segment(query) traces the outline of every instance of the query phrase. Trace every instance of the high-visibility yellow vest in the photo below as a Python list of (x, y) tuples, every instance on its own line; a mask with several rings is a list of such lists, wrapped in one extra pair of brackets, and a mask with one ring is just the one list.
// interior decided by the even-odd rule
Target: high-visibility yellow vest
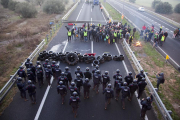
[(166, 36), (162, 36), (161, 41), (164, 41), (165, 37)]
[[(130, 36), (129, 41), (131, 38)], [(133, 35), (132, 38), (133, 40)]]
[(157, 38), (157, 35), (155, 33), (154, 38)]
[(162, 29), (162, 26), (159, 28)]
[(109, 39), (109, 37), (110, 36), (106, 35), (106, 39)]
[(98, 27), (101, 27), (101, 24), (98, 24)]
[(114, 32), (114, 37), (117, 37), (117, 33)]
[(68, 36), (71, 36), (71, 31), (68, 31)]
[(84, 32), (84, 36), (87, 36), (87, 32)]
[(122, 38), (121, 32), (120, 34), (120, 38)]

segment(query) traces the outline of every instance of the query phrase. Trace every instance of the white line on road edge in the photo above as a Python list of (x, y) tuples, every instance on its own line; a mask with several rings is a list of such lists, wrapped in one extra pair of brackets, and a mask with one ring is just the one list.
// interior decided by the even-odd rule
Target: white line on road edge
[[(38, 120), (43, 107), (48, 94), (51, 86), (48, 85), (48, 86), (42, 100), (38, 110), (34, 119), (34, 120)], [(53, 77), (52, 75), (50, 83), (51, 82), (52, 84), (53, 80)], [(56, 63), (59, 64), (60, 64), (60, 62)]]
[(77, 21), (82, 10), (85, 3), (83, 3), (83, 5), (76, 19), (76, 21)]
[(66, 42), (63, 50), (62, 53), (64, 53), (68, 43), (68, 39)]
[(92, 23), (92, 17), (91, 19), (91, 25)]
[[(138, 103), (140, 107), (141, 110), (142, 106), (140, 103), (141, 102), (139, 98), (138, 100), (137, 96), (138, 97), (137, 91), (135, 91), (136, 99), (137, 97), (138, 102)], [(124, 61), (122, 61), (127, 74), (128, 74), (128, 70), (126, 65)], [(119, 54), (120, 56), (121, 54), (121, 53), (116, 43), (115, 44), (115, 45)], [(145, 115), (145, 120), (148, 120), (147, 115)]]
[(93, 53), (93, 41), (91, 41), (91, 53)]
[(106, 23), (107, 23), (107, 22), (104, 16), (103, 11), (102, 13), (103, 17)]

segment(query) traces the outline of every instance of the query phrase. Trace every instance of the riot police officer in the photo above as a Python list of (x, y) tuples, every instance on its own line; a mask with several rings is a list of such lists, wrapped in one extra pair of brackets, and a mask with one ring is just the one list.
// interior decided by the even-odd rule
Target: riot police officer
[(140, 99), (140, 97), (141, 97), (144, 90), (147, 84), (145, 81), (145, 78), (142, 78), (140, 82), (138, 84), (139, 89), (138, 94), (138, 99)]
[(128, 85), (133, 82), (132, 72), (129, 72), (127, 76), (124, 78)]
[(83, 78), (83, 73), (80, 69), (80, 66), (77, 66), (77, 70), (75, 72), (76, 76), (79, 72), (81, 78)]
[(90, 79), (88, 80), (92, 79), (92, 75), (90, 71), (89, 73), (89, 67), (87, 67), (86, 70), (86, 72), (84, 72), (84, 77)]
[(123, 86), (122, 77), (121, 76), (117, 76), (119, 77), (115, 80), (114, 84), (114, 88), (116, 91), (116, 95), (115, 100), (118, 101), (120, 92), (121, 92), (121, 87)]
[(19, 77), (24, 78), (25, 82), (26, 80), (26, 74), (25, 69), (24, 71), (22, 66), (20, 66), (18, 72), (17, 73)]
[(54, 61), (53, 60), (51, 66), (53, 75), (55, 78), (55, 72), (56, 62)]
[(76, 86), (78, 89), (80, 93), (81, 86), (83, 85), (83, 81), (79, 73), (77, 73), (77, 75), (75, 79), (74, 80), (75, 84), (76, 82)]
[(79, 104), (78, 106), (79, 102), (81, 102), (79, 98), (79, 96), (77, 96), (77, 92), (73, 92), (73, 96), (70, 97), (69, 101), (69, 105), (71, 105), (73, 110), (74, 116), (75, 117), (77, 117), (77, 110), (79, 106)]
[(99, 65), (96, 65), (96, 66), (92, 72), (94, 74), (98, 69), (100, 73), (98, 74), (102, 74), (101, 73), (99, 69)]
[(49, 64), (50, 66), (49, 61), (47, 58), (43, 64), (44, 69), (47, 68), (47, 67)]
[(27, 71), (27, 76), (29, 81), (30, 79), (33, 83), (34, 85), (36, 83), (36, 79), (34, 78), (36, 78), (34, 74), (31, 70), (31, 68), (28, 68)]
[(96, 93), (99, 93), (99, 84), (102, 83), (101, 76), (99, 70), (96, 70), (96, 71), (93, 76), (94, 88), (93, 89), (94, 91), (96, 86), (97, 88)]
[(131, 94), (129, 100), (131, 101), (133, 96), (135, 92), (138, 88), (137, 80), (136, 79), (132, 81), (134, 82), (130, 84), (129, 83), (130, 93)]
[(30, 59), (28, 57), (25, 63), (26, 68), (28, 69), (29, 67)]
[(125, 100), (127, 97), (130, 98), (130, 90), (128, 86), (127, 87), (127, 82), (124, 82), (122, 88), (121, 86), (122, 97), (121, 95), (122, 104), (122, 108), (125, 109)]
[(80, 96), (80, 93), (78, 89), (75, 85), (75, 82), (71, 82), (71, 86), (69, 88), (71, 97), (72, 95), (73, 97), (73, 92), (77, 92), (78, 96)]
[(157, 87), (159, 91), (159, 85), (164, 83), (165, 79), (164, 78), (164, 73), (159, 73), (156, 75), (157, 81)]
[(135, 76), (137, 77), (135, 78), (138, 78), (137, 83), (138, 83), (143, 79), (141, 78), (145, 78), (144, 70), (141, 70), (139, 74)]
[(114, 96), (114, 92), (112, 88), (111, 90), (111, 84), (108, 84), (107, 88), (105, 88), (104, 92), (103, 90), (103, 95), (105, 92), (105, 111), (107, 109), (107, 105), (110, 104), (111, 98), (115, 97)]
[(142, 108), (141, 109), (141, 118), (144, 119), (145, 117), (145, 115), (147, 110), (151, 110), (152, 106), (153, 105), (151, 105), (153, 101), (153, 97), (151, 94), (151, 96), (146, 98), (145, 100), (144, 97), (141, 101)]
[(31, 80), (28, 80), (28, 87), (27, 85), (26, 90), (28, 90), (29, 96), (31, 98), (32, 104), (36, 104), (36, 87), (34, 84), (33, 85)]
[(25, 85), (25, 81), (24, 84), (21, 77), (18, 77), (17, 80), (17, 86), (20, 92), (21, 97), (26, 101), (28, 100), (26, 97), (26, 91), (25, 88), (26, 90)]
[(60, 65), (56, 65), (55, 70), (55, 77), (56, 81), (61, 74), (61, 72), (62, 72), (60, 67), (58, 66)]
[(45, 72), (46, 78), (47, 81), (49, 86), (51, 85), (50, 81), (51, 82), (50, 80), (52, 75), (53, 75), (52, 70), (50, 65), (47, 65), (47, 68), (45, 68)]
[(86, 78), (84, 84), (83, 82), (84, 94), (84, 99), (89, 98), (89, 93), (91, 85), (89, 84), (89, 80), (90, 79)]
[(103, 81), (103, 92), (106, 87), (108, 82), (109, 84), (110, 82), (110, 78), (108, 74), (108, 71), (105, 71), (105, 74), (102, 75)]
[(122, 76), (121, 74), (120, 76), (120, 70), (118, 69), (117, 68), (116, 73), (117, 74), (113, 75), (114, 80), (115, 78), (115, 81), (118, 77), (119, 76), (123, 77)]
[(58, 77), (58, 82), (57, 83), (58, 85), (61, 80), (63, 83), (63, 85), (68, 86), (67, 83), (68, 85), (68, 80), (63, 71), (61, 74), (62, 75)]
[(34, 67), (32, 62), (30, 62), (29, 65), (30, 70), (32, 71), (35, 76), (35, 74), (36, 68)]
[(57, 87), (57, 91), (59, 95), (60, 93), (62, 100), (62, 104), (64, 104), (64, 100), (67, 93), (67, 89), (65, 85), (64, 86), (62, 81), (60, 81), (58, 86)]
[(38, 65), (36, 70), (36, 74), (38, 81), (40, 89), (42, 84), (43, 85), (44, 84), (43, 81), (43, 74), (44, 76), (43, 71), (41, 65)]
[(69, 82), (69, 84), (70, 84), (72, 80), (72, 76), (70, 70), (69, 72), (69, 67), (65, 67), (65, 72), (64, 72)]
[[(35, 66), (36, 70), (39, 64), (41, 67), (41, 65), (40, 61), (37, 61)], [(41, 68), (42, 70), (42, 67)]]

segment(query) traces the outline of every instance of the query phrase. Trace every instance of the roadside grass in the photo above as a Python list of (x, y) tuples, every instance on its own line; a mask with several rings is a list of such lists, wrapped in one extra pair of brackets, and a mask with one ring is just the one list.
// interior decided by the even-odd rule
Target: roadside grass
[[(136, 57), (141, 60), (141, 64), (144, 70), (144, 71), (148, 72), (148, 76), (152, 83), (155, 88), (156, 88), (157, 81), (156, 78), (154, 71), (161, 71), (165, 73), (166, 81), (163, 85), (160, 85), (160, 89), (158, 93), (159, 95), (159, 96), (166, 107), (167, 109), (172, 111), (172, 116), (173, 120), (178, 120), (180, 119), (179, 108), (180, 107), (176, 108), (173, 106), (175, 102), (178, 106), (180, 103), (180, 80), (180, 76), (179, 72), (175, 70), (172, 66), (167, 63), (165, 63), (165, 59), (162, 57), (160, 53), (159, 53), (154, 49), (153, 49), (151, 44), (150, 43), (146, 43), (142, 40), (139, 40), (139, 33), (137, 32), (135, 39), (133, 42), (134, 44), (138, 39), (142, 44), (142, 48), (138, 50), (138, 49), (133, 46), (130, 48), (133, 50)], [(105, 3), (101, 0), (101, 2), (114, 20), (116, 20), (121, 21), (121, 16), (119, 12), (118, 12), (112, 7), (109, 4)], [(154, 108), (156, 111), (158, 119), (162, 120), (163, 118), (161, 114), (158, 110), (157, 106), (153, 102)], [(127, 54), (128, 59), (130, 59), (131, 64), (132, 62), (132, 61), (127, 51), (125, 49), (125, 53)], [(124, 23), (131, 24), (125, 19), (123, 19), (122, 22), (124, 25)], [(139, 54), (145, 54), (148, 56), (146, 57), (140, 57)], [(176, 82), (171, 83), (172, 78)], [(147, 92), (149, 92), (147, 88), (145, 93), (150, 94)], [(133, 68), (136, 70), (135, 66), (132, 63)], [(132, 28), (133, 28), (132, 24), (131, 27)], [(168, 74), (171, 73), (170, 75)]]

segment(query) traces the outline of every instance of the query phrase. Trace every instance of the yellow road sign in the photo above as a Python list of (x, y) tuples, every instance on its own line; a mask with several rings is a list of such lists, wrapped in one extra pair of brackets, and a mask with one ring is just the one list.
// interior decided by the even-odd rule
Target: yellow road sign
[(168, 54), (167, 56), (166, 54), (166, 60), (170, 59), (169, 58)]

